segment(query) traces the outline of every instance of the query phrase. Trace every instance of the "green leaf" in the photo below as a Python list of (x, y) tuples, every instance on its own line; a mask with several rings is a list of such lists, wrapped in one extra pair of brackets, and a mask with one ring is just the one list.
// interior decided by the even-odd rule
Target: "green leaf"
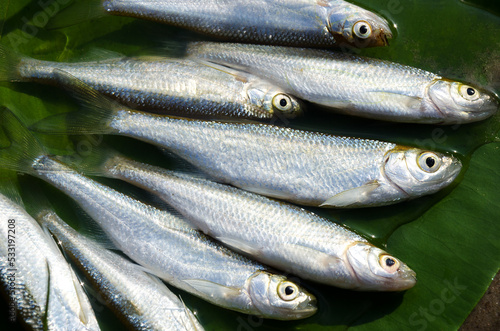
[[(467, 170), (453, 186), (435, 195), (388, 207), (342, 211), (313, 209), (320, 214), (345, 224), (401, 259), (417, 272), (418, 283), (414, 288), (402, 293), (369, 293), (355, 292), (304, 282), (318, 298), (320, 310), (317, 315), (303, 321), (288, 322), (263, 320), (218, 308), (181, 291), (177, 291), (189, 308), (195, 310), (206, 330), (280, 330), (284, 329), (339, 330), (350, 328), (364, 330), (452, 330), (458, 328), (484, 293), (500, 266), (500, 190), (500, 135), (500, 113), (488, 121), (466, 125), (444, 127), (386, 123), (331, 114), (311, 107), (306, 117), (286, 124), (298, 128), (345, 135), (380, 139), (454, 153), (461, 157)], [(353, 2), (381, 13), (397, 26), (397, 32), (389, 47), (354, 51), (363, 55), (381, 58), (426, 69), (448, 77), (483, 85), (500, 93), (500, 27), (499, 6), (494, 0), (467, 0), (475, 7), (456, 0), (425, 0), (415, 1), (359, 0)], [(44, 60), (65, 61), (83, 59), (92, 49), (100, 48), (128, 55), (175, 52), (188, 40), (203, 39), (200, 35), (156, 23), (118, 17), (107, 17), (60, 30), (47, 30), (43, 28), (45, 21), (58, 12), (65, 0), (0, 0), (0, 42), (24, 55)], [(0, 104), (10, 108), (29, 125), (51, 114), (75, 110), (79, 106), (59, 88), (31, 83), (4, 83), (0, 84)], [(171, 168), (182, 168), (151, 146), (124, 137), (105, 137), (105, 141), (146, 162), (169, 164)], [(96, 141), (88, 137), (39, 136), (53, 153), (66, 154), (75, 150), (82, 155), (89, 152)], [(76, 213), (71, 200), (55, 189), (45, 189), (47, 195), (70, 223)], [(103, 331), (122, 328), (116, 318), (96, 300), (92, 300)], [(131, 186), (110, 181), (106, 183), (129, 194), (140, 194)], [(6, 301), (0, 303), (1, 323), (8, 323)], [(0, 147), (4, 147), (3, 136), (0, 132)]]

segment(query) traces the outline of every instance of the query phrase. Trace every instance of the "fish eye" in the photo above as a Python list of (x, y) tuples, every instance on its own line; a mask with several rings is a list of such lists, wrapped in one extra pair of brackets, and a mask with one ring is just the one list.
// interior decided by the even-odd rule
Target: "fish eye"
[(420, 154), (418, 158), (418, 164), (421, 169), (426, 172), (431, 173), (435, 172), (440, 168), (441, 164), (441, 159), (435, 154), (431, 152), (425, 152), (421, 154)]
[(382, 255), (380, 258), (380, 264), (384, 270), (390, 273), (394, 273), (398, 270), (400, 266), (400, 262), (395, 258), (389, 255)]
[(358, 38), (365, 39), (369, 38), (372, 34), (372, 29), (370, 25), (370, 24), (365, 21), (359, 21), (354, 25), (353, 30), (354, 33)]
[(281, 299), (286, 301), (290, 301), (295, 299), (299, 294), (299, 290), (297, 286), (297, 285), (288, 281), (284, 281), (279, 284), (278, 289), (278, 294)]
[(470, 86), (466, 85), (462, 85), (459, 87), (459, 91), (462, 97), (467, 100), (472, 101), (476, 100), (480, 97), (480, 93), (474, 88)]
[(273, 106), (278, 110), (282, 112), (289, 112), (291, 111), (293, 106), (291, 98), (289, 96), (280, 93), (275, 96), (272, 101)]

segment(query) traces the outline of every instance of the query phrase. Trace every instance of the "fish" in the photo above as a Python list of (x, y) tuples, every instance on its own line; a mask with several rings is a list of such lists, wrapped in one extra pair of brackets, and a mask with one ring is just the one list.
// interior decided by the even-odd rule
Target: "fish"
[(4, 46), (0, 45), (0, 81), (27, 82), (38, 82), (58, 85), (53, 71), (62, 70), (78, 78), (99, 91), (131, 107), (159, 113), (215, 119), (238, 118), (262, 120), (266, 119), (293, 118), (302, 115), (304, 106), (297, 98), (259, 77), (233, 69), (198, 60), (178, 59), (156, 56), (126, 57), (99, 50), (99, 54), (104, 60), (69, 63), (37, 60), (17, 54)]
[(79, 233), (64, 222), (52, 209), (43, 208), (37, 212), (36, 218), (38, 222), (54, 236), (64, 251), (99, 291), (110, 308), (114, 311), (135, 330), (204, 330), (194, 315), (175, 294), (170, 291), (158, 278), (144, 271), (142, 267), (103, 247), (93, 240)]
[(187, 161), (216, 181), (229, 184), (252, 192), (304, 205), (324, 207), (349, 208), (387, 205), (437, 192), (452, 183), (463, 167), (456, 156), (375, 140), (330, 135), (319, 132), (305, 131), (265, 124), (207, 121), (155, 115), (129, 109), (107, 98), (66, 73), (61, 72), (60, 77), (87, 109), (46, 118), (34, 124), (31, 130), (47, 133), (68, 133), (77, 134), (88, 133), (111, 134), (131, 137), (157, 145)]
[[(19, 121), (11, 112), (4, 111), (0, 117), (0, 122), (11, 143), (10, 147), (0, 152), (0, 167), (25, 173), (40, 178), (68, 195), (95, 221), (118, 248), (134, 261), (142, 266), (149, 272), (173, 286), (188, 292), (220, 307), (262, 317), (283, 320), (294, 320), (308, 317), (314, 314), (317, 310), (315, 297), (302, 287), (282, 275), (272, 272), (265, 266), (232, 251), (198, 231), (181, 218), (132, 198), (81, 174), (46, 153), (36, 139)], [(16, 135), (23, 138), (14, 139)]]
[(106, 151), (101, 155), (92, 157), (99, 159), (98, 174), (126, 181), (154, 193), (172, 207), (194, 226), (224, 244), (265, 264), (306, 279), (337, 287), (362, 291), (399, 291), (409, 289), (416, 284), (416, 274), (403, 262), (371, 244), (367, 240), (346, 228), (329, 220), (301, 208), (271, 199), (230, 186), (137, 162), (111, 151)]
[(191, 30), (212, 37), (227, 40), (261, 44), (270, 44), (309, 47), (355, 47), (360, 48), (386, 46), (393, 36), (388, 21), (379, 15), (348, 2), (340, 0), (253, 0), (249, 1), (239, 0), (207, 0), (194, 2), (189, 0), (148, 0), (144, 1), (122, 0), (93, 0), (76, 2), (51, 20), (47, 27), (52, 29), (59, 28), (107, 15), (127, 16), (155, 21)]
[(9, 312), (20, 316), (29, 328), (36, 330), (100, 330), (99, 326), (90, 303), (76, 275), (64, 258), (54, 241), (20, 205), (4, 195), (0, 193), (0, 221), (1, 225), (0, 234), (0, 281), (3, 285), (9, 298)]
[(474, 122), (484, 120), (495, 114), (499, 107), (499, 102), (495, 94), (480, 87), (441, 77), (441, 76), (418, 68), (382, 60), (363, 57), (351, 54), (324, 50), (271, 46), (201, 42), (190, 44), (187, 53), (190, 57), (230, 66), (262, 76), (298, 97), (336, 112), (373, 119), (397, 122), (448, 125)]

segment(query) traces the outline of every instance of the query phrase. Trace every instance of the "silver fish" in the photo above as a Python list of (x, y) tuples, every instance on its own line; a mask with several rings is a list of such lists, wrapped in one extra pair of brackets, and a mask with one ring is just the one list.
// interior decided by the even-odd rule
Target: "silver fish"
[(193, 43), (187, 52), (194, 57), (236, 67), (262, 76), (298, 97), (320, 105), (332, 108), (341, 113), (389, 121), (440, 124), (452, 124), (473, 122), (488, 118), (498, 110), (499, 105), (498, 100), (493, 93), (480, 88), (447, 79), (427, 71), (387, 61), (366, 58), (349, 54), (319, 50), (253, 45), (209, 43)]
[(114, 58), (100, 61), (68, 63), (42, 61), (20, 56), (0, 45), (0, 80), (19, 81), (31, 81), (54, 84), (58, 83), (53, 71), (62, 70), (78, 78), (103, 93), (134, 108), (176, 115), (212, 118), (230, 118), (234, 117), (256, 119), (270, 119), (278, 117), (292, 118), (302, 114), (302, 105), (296, 98), (263, 79), (253, 75), (210, 63), (185, 59), (174, 59), (162, 57)]
[(269, 265), (304, 278), (339, 287), (358, 290), (397, 291), (413, 287), (416, 281), (415, 273), (401, 261), (369, 243), (365, 239), (343, 227), (303, 209), (229, 186), (150, 166), (111, 154), (105, 158), (101, 169), (105, 176), (121, 179), (150, 190), (173, 207), (190, 222), (205, 233), (233, 248)]
[(142, 268), (119, 255), (104, 248), (92, 240), (81, 235), (69, 226), (52, 210), (44, 209), (38, 213), (37, 218), (38, 222), (55, 236), (67, 255), (72, 259), (99, 290), (110, 307), (129, 323), (134, 330), (204, 330), (192, 313), (177, 296), (170, 291), (158, 278), (144, 272)]
[(132, 137), (164, 147), (191, 163), (218, 181), (231, 184), (249, 191), (306, 205), (329, 207), (361, 207), (386, 205), (436, 192), (451, 183), (461, 170), (461, 163), (457, 158), (439, 153), (373, 140), (336, 136), (262, 124), (230, 123), (211, 121), (192, 120), (148, 114), (128, 109), (106, 98), (70, 76), (62, 74), (60, 78), (85, 102), (89, 109), (57, 117), (61, 122), (54, 120), (43, 120), (32, 126), (34, 130), (51, 133), (65, 132), (76, 133), (105, 133)]
[(72, 269), (66, 261), (53, 240), (25, 210), (5, 196), (0, 193), (0, 226), (0, 279), (7, 290), (13, 307), (19, 314), (27, 325), (34, 330), (100, 330), (99, 326), (89, 301)]
[(384, 46), (388, 44), (387, 39), (392, 37), (391, 30), (385, 18), (347, 2), (340, 0), (208, 0), (201, 1), (181, 0), (107, 0), (105, 1), (85, 1), (80, 6), (76, 4), (50, 22), (52, 28), (65, 26), (108, 14), (134, 17), (151, 20), (185, 28), (220, 39), (256, 43), (298, 46), (329, 47), (350, 45), (356, 47), (365, 47)]

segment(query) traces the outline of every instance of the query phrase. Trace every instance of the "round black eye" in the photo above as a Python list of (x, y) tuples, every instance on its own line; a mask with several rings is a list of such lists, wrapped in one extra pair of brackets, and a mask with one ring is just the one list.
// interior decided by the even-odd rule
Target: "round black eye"
[(362, 25), (359, 29), (359, 30), (363, 35), (368, 33), (368, 31), (369, 31), (367, 26), (366, 25)]
[(285, 289), (285, 293), (286, 295), (290, 295), (294, 293), (294, 288), (291, 286), (287, 286)]
[(470, 96), (471, 96), (475, 95), (476, 91), (472, 88), (468, 88), (467, 90), (467, 94)]
[(385, 262), (388, 267), (393, 267), (391, 266), (395, 265), (396, 262), (392, 259), (391, 258), (387, 258), (385, 261)]
[(286, 99), (285, 100), (284, 98), (279, 101), (279, 102), (282, 107), (286, 107), (288, 103)]
[(435, 164), (436, 162), (434, 158), (430, 157), (428, 157), (425, 162), (426, 162), (426, 165), (430, 168), (432, 168)]

